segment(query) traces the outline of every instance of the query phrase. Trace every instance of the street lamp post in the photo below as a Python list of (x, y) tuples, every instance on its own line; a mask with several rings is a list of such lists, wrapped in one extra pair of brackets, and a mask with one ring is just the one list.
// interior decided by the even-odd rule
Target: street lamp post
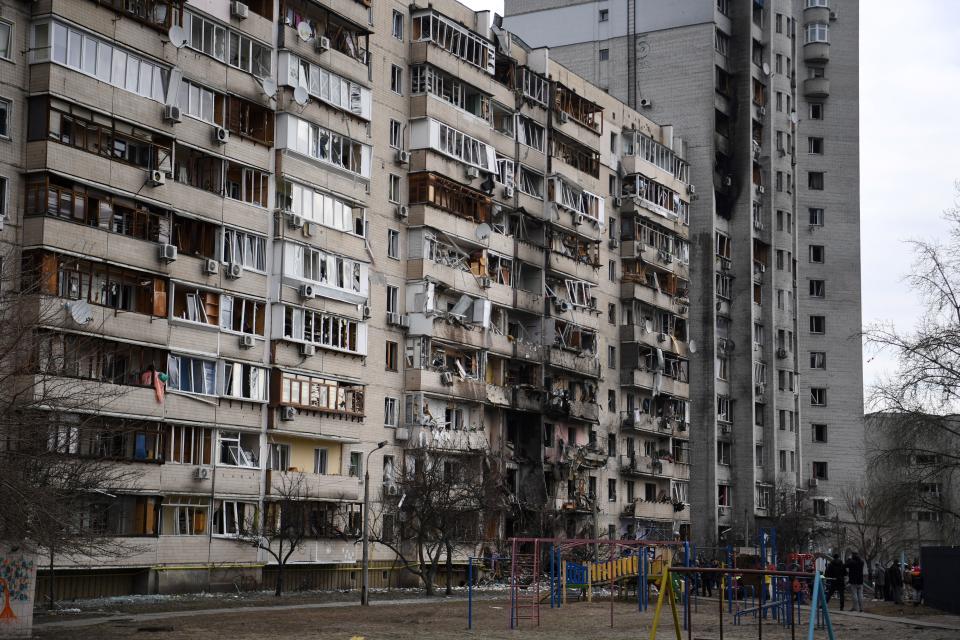
[(361, 596), (361, 605), (365, 606), (369, 606), (368, 584), (369, 586), (369, 487), (370, 483), (369, 472), (369, 460), (371, 455), (376, 451), (383, 448), (387, 445), (387, 441), (380, 441), (376, 448), (372, 450), (367, 454), (364, 468), (364, 489), (363, 512), (362, 535), (362, 573)]

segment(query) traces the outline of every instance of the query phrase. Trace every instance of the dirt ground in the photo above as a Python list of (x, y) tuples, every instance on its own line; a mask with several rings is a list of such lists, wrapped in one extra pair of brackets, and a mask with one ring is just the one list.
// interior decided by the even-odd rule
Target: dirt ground
[[(640, 615), (634, 603), (614, 602), (614, 628), (610, 628), (610, 602), (576, 602), (556, 611), (542, 606), (540, 628), (523, 619), (519, 630), (507, 630), (508, 615), (506, 595), (501, 593), (474, 602), (474, 631), (466, 630), (467, 602), (424, 598), (396, 600), (389, 594), (381, 594), (381, 603), (365, 609), (343, 602), (316, 607), (306, 598), (284, 599), (281, 605), (295, 607), (286, 609), (235, 609), (217, 612), (156, 610), (152, 613), (114, 612), (112, 621), (84, 626), (51, 626), (43, 624), (35, 630), (35, 637), (62, 640), (109, 640), (125, 638), (172, 640), (203, 638), (207, 640), (261, 640), (265, 637), (299, 640), (377, 640), (382, 638), (402, 640), (435, 640), (471, 637), (512, 639), (540, 638), (552, 640), (635, 639), (649, 637), (654, 607)], [(955, 629), (938, 629), (850, 615), (835, 615), (832, 621), (838, 640), (918, 638), (925, 640), (955, 640), (960, 637), (960, 618), (923, 608), (904, 607), (868, 602), (867, 611), (953, 625)], [(720, 638), (716, 600), (709, 603), (701, 601), (698, 613), (694, 613), (692, 634), (683, 633), (682, 638), (712, 640)], [(735, 627), (725, 609), (723, 638), (735, 639), (758, 638), (757, 622), (750, 617)], [(806, 638), (806, 621), (792, 630), (764, 621), (761, 637), (768, 639)], [(658, 638), (674, 638), (669, 612), (665, 609)], [(60, 616), (54, 622), (49, 618), (37, 621), (77, 625), (85, 621)], [(827, 638), (825, 630), (817, 630), (815, 638)], [(209, 601), (210, 608), (221, 606), (217, 601)]]

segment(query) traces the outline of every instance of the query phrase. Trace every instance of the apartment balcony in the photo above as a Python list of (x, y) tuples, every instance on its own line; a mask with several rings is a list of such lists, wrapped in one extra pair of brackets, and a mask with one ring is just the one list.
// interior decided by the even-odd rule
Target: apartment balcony
[(273, 411), (269, 424), (268, 434), (283, 435), (298, 438), (306, 438), (320, 440), (329, 440), (345, 443), (360, 443), (359, 432), (365, 416), (342, 413), (331, 413), (298, 409), (298, 413), (290, 419), (281, 419), (283, 407), (281, 405), (277, 411)]
[[(687, 184), (679, 180), (670, 172), (645, 159), (642, 155), (632, 154), (624, 154), (621, 158), (624, 175), (641, 174), (646, 177), (673, 190), (677, 193), (686, 193)], [(623, 201), (625, 206), (629, 205), (626, 196)], [(644, 201), (640, 200), (640, 207)]]
[(551, 346), (546, 353), (546, 363), (555, 368), (562, 369), (571, 372), (594, 378), (600, 378), (601, 365), (597, 354), (578, 352), (566, 350), (556, 346)]
[(600, 264), (590, 264), (550, 250), (548, 253), (548, 270), (560, 273), (573, 279), (589, 282), (595, 284), (599, 283), (600, 277), (599, 272)]
[(689, 470), (689, 464), (673, 462), (663, 458), (654, 458), (643, 455), (620, 455), (620, 469), (622, 474), (630, 476), (642, 476), (680, 480), (688, 480), (690, 475)]
[(807, 6), (803, 12), (803, 21), (805, 24), (814, 23), (829, 23), (832, 12), (828, 6)]
[(810, 63), (825, 63), (829, 61), (830, 55), (830, 44), (827, 42), (812, 42), (804, 45), (803, 48), (804, 61)]
[(620, 257), (627, 259), (642, 259), (672, 273), (685, 280), (689, 280), (689, 265), (680, 261), (676, 256), (657, 249), (643, 242), (634, 240), (625, 240), (621, 242)]
[(540, 412), (543, 406), (543, 390), (529, 385), (506, 386), (487, 384), (487, 402), (501, 407), (530, 412)]
[(413, 65), (426, 63), (436, 67), (489, 95), (494, 93), (495, 82), (492, 75), (472, 64), (467, 62), (429, 42), (410, 42), (409, 64)]
[(620, 297), (624, 300), (639, 300), (660, 308), (667, 309), (679, 309), (678, 298), (638, 282), (634, 282), (622, 280), (620, 290)]
[(633, 387), (637, 387), (654, 390), (673, 396), (685, 398), (689, 397), (689, 383), (662, 375), (658, 386), (657, 381), (657, 374), (652, 371), (637, 369), (621, 370), (620, 381), (621, 385)]
[(673, 503), (668, 501), (648, 501), (636, 498), (633, 502), (625, 504), (621, 513), (621, 517), (668, 522), (672, 522), (678, 513), (675, 509)]
[(601, 450), (596, 445), (564, 446), (557, 457), (558, 464), (563, 465), (575, 464), (592, 469), (598, 469), (606, 466), (609, 457), (606, 451)]
[[(316, 50), (314, 38), (306, 42), (300, 39), (295, 28), (291, 26), (280, 26), (284, 30), (283, 37), (284, 47), (303, 59), (307, 60), (336, 73), (349, 80), (368, 87), (371, 85), (368, 73), (368, 67), (358, 60), (333, 48), (320, 52)], [(358, 3), (340, 2), (338, 6), (356, 5), (355, 15), (344, 16), (349, 18), (352, 23), (365, 26), (368, 22), (367, 9)], [(270, 41), (273, 37), (268, 37), (266, 41)]]
[[(297, 474), (302, 475), (304, 499), (326, 499), (338, 501), (354, 501), (359, 499), (361, 495), (361, 482), (359, 477), (339, 475), (331, 475), (290, 471), (267, 470), (266, 494), (268, 499), (272, 496), (283, 496), (285, 482), (295, 482)], [(220, 488), (218, 483), (218, 492)]]
[(681, 356), (687, 356), (688, 352), (688, 343), (683, 340), (679, 340), (668, 334), (658, 332), (655, 330), (647, 330), (645, 326), (641, 325), (620, 325), (619, 330), (619, 334), (621, 342), (637, 342), (655, 348), (659, 348), (666, 349)]
[(811, 98), (825, 98), (829, 96), (830, 92), (830, 80), (824, 77), (806, 78), (803, 83), (803, 92), (806, 97)]
[(443, 264), (424, 259), (409, 259), (406, 264), (407, 280), (420, 280), (429, 279), (455, 291), (467, 294), (475, 298), (488, 298), (492, 302), (501, 306), (513, 307), (514, 289), (508, 286), (496, 283), (492, 283), (490, 287), (483, 287), (479, 276), (451, 265)]
[[(457, 373), (443, 372), (426, 369), (406, 369), (404, 373), (404, 389), (409, 392), (418, 391), (434, 395), (456, 398), (476, 402), (485, 402), (487, 397), (486, 383), (478, 379), (461, 379)], [(449, 377), (443, 374), (448, 373)]]
[(638, 408), (633, 411), (620, 411), (621, 431), (625, 433), (637, 433), (654, 434), (663, 438), (675, 436), (686, 437), (688, 426), (683, 421), (659, 417), (650, 414), (642, 413)]
[(487, 450), (489, 446), (487, 435), (482, 429), (475, 430), (459, 429), (440, 429), (418, 425), (408, 425), (407, 430), (408, 437), (406, 447), (411, 448), (424, 448), (432, 451), (464, 454), (481, 452)]
[(598, 403), (579, 400), (571, 400), (564, 396), (547, 394), (543, 401), (542, 406), (544, 413), (556, 419), (567, 420), (577, 420), (594, 423), (599, 422), (599, 407)]

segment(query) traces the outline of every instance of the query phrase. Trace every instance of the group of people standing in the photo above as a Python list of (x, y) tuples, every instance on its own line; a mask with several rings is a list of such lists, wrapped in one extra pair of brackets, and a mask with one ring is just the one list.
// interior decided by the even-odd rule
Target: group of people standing
[[(922, 603), (923, 593), (923, 577), (918, 563), (914, 562), (913, 567), (901, 568), (900, 562), (891, 562), (887, 568), (877, 561), (873, 573), (874, 599), (891, 601), (897, 604), (904, 604), (903, 591), (905, 585), (910, 586), (914, 593), (914, 605), (918, 606)], [(845, 578), (850, 587), (853, 603), (851, 610), (863, 611), (864, 562), (855, 551), (845, 562), (841, 561), (839, 554), (835, 553), (826, 568), (824, 575), (827, 580), (827, 602), (834, 593), (839, 593), (840, 609), (844, 609)]]
[(824, 573), (827, 580), (827, 587), (826, 598), (828, 603), (835, 592), (839, 592), (840, 610), (844, 610), (845, 604), (845, 580), (849, 584), (853, 602), (850, 610), (862, 612), (863, 608), (864, 563), (855, 550), (844, 563), (840, 558), (840, 554), (835, 552)]

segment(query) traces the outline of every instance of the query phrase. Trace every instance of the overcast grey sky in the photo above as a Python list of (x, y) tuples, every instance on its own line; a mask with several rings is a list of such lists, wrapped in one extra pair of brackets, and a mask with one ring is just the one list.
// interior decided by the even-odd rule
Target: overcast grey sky
[[(955, 205), (955, 181), (960, 180), (960, 162), (955, 161), (960, 145), (960, 2), (956, 0), (864, 0), (861, 4), (861, 189), (863, 322), (890, 321), (907, 330), (916, 322), (920, 310), (917, 299), (902, 281), (911, 266), (912, 254), (905, 241), (912, 238), (936, 238), (946, 232), (941, 213)], [(866, 356), (864, 375), (867, 386), (882, 371), (891, 368), (888, 358)], [(502, 14), (503, 0), (465, 0), (475, 10), (489, 9)]]

